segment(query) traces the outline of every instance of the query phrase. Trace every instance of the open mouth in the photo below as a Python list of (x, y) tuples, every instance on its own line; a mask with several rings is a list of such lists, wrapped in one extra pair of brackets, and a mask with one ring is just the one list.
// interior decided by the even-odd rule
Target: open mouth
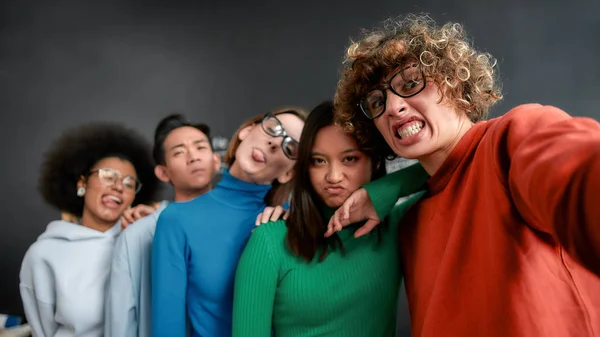
[(411, 137), (417, 134), (424, 128), (425, 124), (425, 122), (421, 120), (414, 120), (409, 122), (408, 122), (401, 125), (396, 129), (396, 136), (401, 139), (406, 139)]
[(119, 198), (113, 195), (105, 195), (102, 197), (102, 201), (106, 206), (113, 207), (117, 207), (121, 205), (122, 204), (122, 200)]

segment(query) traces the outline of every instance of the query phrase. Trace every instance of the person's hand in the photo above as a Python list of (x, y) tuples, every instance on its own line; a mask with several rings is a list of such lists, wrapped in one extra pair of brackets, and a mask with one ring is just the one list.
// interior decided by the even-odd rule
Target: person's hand
[(155, 211), (154, 207), (147, 205), (140, 204), (132, 208), (130, 208), (124, 211), (121, 217), (121, 227), (123, 231), (126, 228), (132, 223), (142, 218), (151, 214)]
[(284, 210), (282, 206), (270, 207), (272, 206), (267, 206), (262, 213), (257, 216), (255, 224), (257, 226), (266, 223), (270, 221), (275, 221), (279, 219), (287, 220), (289, 216), (289, 210)]
[(328, 228), (325, 234), (325, 237), (329, 237), (344, 227), (354, 223), (366, 220), (366, 223), (355, 232), (354, 237), (356, 238), (368, 233), (381, 222), (375, 210), (371, 200), (367, 192), (364, 188), (361, 188), (350, 195), (350, 196), (334, 214), (331, 218), (328, 224)]
[(61, 220), (77, 224), (79, 221), (76, 216), (70, 213), (66, 212), (62, 212), (61, 215)]

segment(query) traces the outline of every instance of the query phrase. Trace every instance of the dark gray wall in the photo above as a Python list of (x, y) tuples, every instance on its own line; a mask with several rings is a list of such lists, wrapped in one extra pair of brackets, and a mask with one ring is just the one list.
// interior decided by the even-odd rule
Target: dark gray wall
[(43, 204), (35, 188), (42, 154), (49, 142), (67, 127), (93, 120), (113, 120), (136, 126), (149, 137), (157, 121), (170, 111), (179, 110), (198, 120), (210, 122), (216, 134), (228, 136), (242, 119), (281, 105), (300, 105), (308, 108), (333, 95), (341, 58), (351, 35), (388, 17), (408, 12), (428, 12), (437, 19), (464, 22), (479, 47), (498, 57), (506, 98), (493, 110), (494, 115), (500, 115), (517, 103), (534, 102), (556, 105), (573, 114), (600, 118), (600, 67), (596, 65), (600, 59), (600, 2), (576, 0), (521, 1), (517, 0), (393, 1), (208, 1), (151, 1), (141, 5), (126, 1), (73, 2), (4, 0), (0, 5), (0, 142), (4, 159), (0, 179), (0, 215), (3, 220), (0, 238), (0, 313), (21, 313), (18, 289), (18, 271), (22, 257), (28, 247), (58, 213)]

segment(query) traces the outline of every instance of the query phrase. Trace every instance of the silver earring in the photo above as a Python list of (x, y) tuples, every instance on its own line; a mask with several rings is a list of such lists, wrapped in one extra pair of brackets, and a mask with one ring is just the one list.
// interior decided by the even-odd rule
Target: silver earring
[(81, 187), (79, 188), (78, 188), (77, 192), (77, 196), (82, 197), (85, 195), (86, 191), (86, 189), (82, 187)]

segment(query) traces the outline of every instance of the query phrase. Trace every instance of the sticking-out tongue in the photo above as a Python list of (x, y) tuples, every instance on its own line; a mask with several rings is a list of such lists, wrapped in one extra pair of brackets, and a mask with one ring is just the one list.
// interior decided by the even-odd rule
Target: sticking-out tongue
[(252, 156), (255, 161), (260, 162), (262, 163), (266, 161), (266, 159), (264, 155), (260, 150), (254, 149), (252, 152)]
[(120, 203), (121, 205), (121, 200), (118, 198), (114, 196), (110, 195), (106, 195), (102, 197), (102, 203), (108, 207), (115, 208), (119, 207)]

